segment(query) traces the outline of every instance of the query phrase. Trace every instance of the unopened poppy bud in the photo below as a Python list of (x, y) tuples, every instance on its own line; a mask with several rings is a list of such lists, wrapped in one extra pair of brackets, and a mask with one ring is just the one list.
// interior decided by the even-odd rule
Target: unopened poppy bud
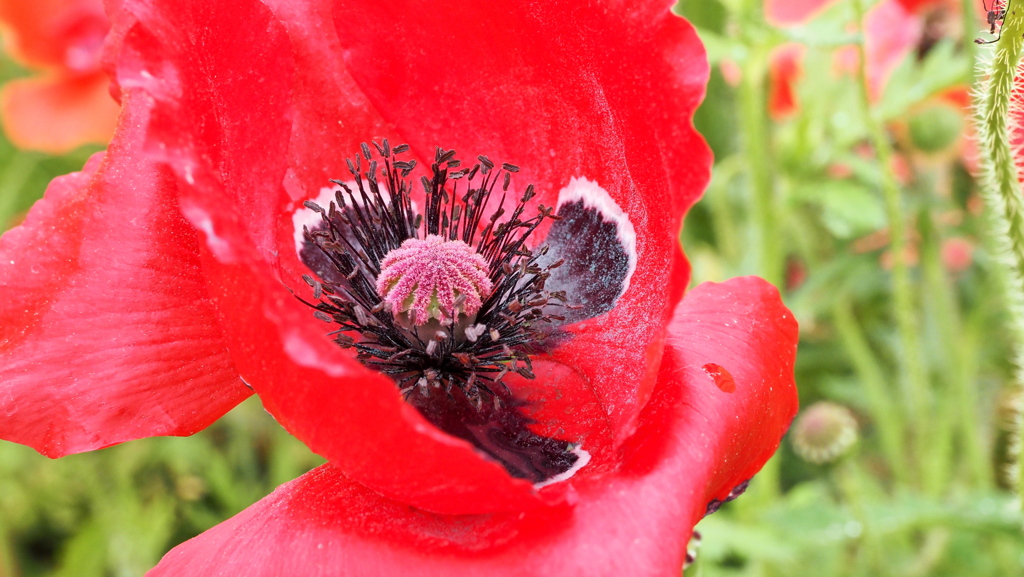
[(795, 451), (801, 458), (812, 463), (824, 463), (832, 461), (844, 454), (856, 442), (858, 427), (853, 415), (846, 407), (827, 401), (819, 401), (806, 409), (798, 416), (793, 428), (792, 444)]
[(393, 314), (407, 313), (413, 325), (425, 325), (430, 319), (455, 320), (459, 314), (474, 315), (492, 290), (492, 284), (487, 272), (488, 264), (485, 258), (462, 240), (447, 240), (437, 235), (430, 235), (423, 239), (408, 239), (384, 257), (376, 284), (377, 293), (391, 308)]

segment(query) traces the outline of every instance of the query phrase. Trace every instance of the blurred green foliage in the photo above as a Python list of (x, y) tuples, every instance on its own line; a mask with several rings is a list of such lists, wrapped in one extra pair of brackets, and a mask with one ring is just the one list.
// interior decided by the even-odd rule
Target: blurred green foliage
[[(1024, 519), (1012, 494), (1003, 487), (1004, 440), (1000, 414), (1010, 375), (997, 268), (993, 265), (963, 136), (969, 113), (937, 98), (944, 90), (972, 83), (973, 23), (904, 60), (874, 107), (895, 149), (906, 225), (910, 228), (912, 277), (928, 384), (927, 408), (909, 406), (899, 370), (900, 340), (893, 321), (886, 210), (878, 187), (882, 177), (857, 99), (857, 78), (835, 73), (832, 60), (840, 46), (856, 41), (849, 3), (840, 2), (808, 24), (782, 31), (766, 25), (756, 3), (742, 0), (683, 0), (676, 8), (697, 26), (713, 66), (706, 100), (694, 121), (717, 155), (708, 193), (687, 218), (682, 240), (693, 265), (693, 283), (756, 273), (775, 280), (802, 325), (797, 374), (803, 405), (825, 398), (852, 408), (861, 426), (861, 441), (852, 454), (834, 464), (814, 465), (801, 461), (786, 443), (744, 496), (699, 524), (703, 546), (688, 576), (1003, 576), (1024, 574)], [(204, 432), (188, 439), (148, 439), (53, 461), (15, 444), (0, 443), (0, 577), (141, 575), (173, 545), (204, 531), (321, 462), (250, 399)], [(0, 230), (15, 224), (55, 176), (79, 169), (96, 147), (57, 157), (17, 150), (0, 138)], [(806, 45), (797, 113), (777, 122), (768, 117), (766, 80), (771, 50), (787, 41)], [(0, 82), (24, 72), (7, 61), (0, 62)], [(731, 66), (743, 76), (736, 86), (722, 73)], [(928, 415), (927, 434), (916, 418)]]
[[(904, 349), (894, 319), (888, 220), (880, 187), (883, 177), (860, 104), (858, 77), (837, 70), (837, 51), (859, 40), (851, 2), (839, 2), (803, 25), (781, 30), (766, 24), (756, 2), (740, 0), (682, 0), (676, 9), (693, 21), (708, 50), (713, 72), (706, 100), (694, 120), (716, 154), (712, 185), (684, 223), (683, 244), (693, 264), (693, 282), (718, 281), (735, 275), (758, 274), (775, 279), (802, 326), (796, 374), (803, 407), (825, 398), (855, 411), (862, 437), (854, 452), (836, 463), (816, 466), (799, 460), (787, 441), (744, 496), (698, 525), (702, 538), (698, 560), (687, 576), (1024, 576), (1024, 524), (1019, 501), (1005, 487), (1005, 434), (1002, 418), (1010, 376), (999, 271), (987, 250), (986, 223), (971, 170), (970, 111), (942, 95), (972, 85), (976, 34), (972, 3), (964, 2), (959, 13), (948, 3), (937, 3), (924, 22), (954, 22), (935, 43), (911, 53), (898, 67), (871, 109), (896, 153), (890, 170), (899, 178), (916, 319), (928, 389), (925, 408), (911, 404), (899, 369)], [(804, 46), (803, 71), (796, 84), (797, 111), (774, 121), (769, 111), (771, 51), (794, 41)], [(768, 199), (770, 222), (758, 208), (759, 185)], [(778, 246), (773, 253), (760, 249), (766, 240)]]
[(151, 438), (51, 461), (28, 448), (8, 443), (0, 444), (0, 575), (72, 577), (139, 576), (152, 567), (170, 547), (192, 537), (235, 514), (283, 484), (323, 462), (281, 428), (253, 397), (203, 432), (189, 438)]

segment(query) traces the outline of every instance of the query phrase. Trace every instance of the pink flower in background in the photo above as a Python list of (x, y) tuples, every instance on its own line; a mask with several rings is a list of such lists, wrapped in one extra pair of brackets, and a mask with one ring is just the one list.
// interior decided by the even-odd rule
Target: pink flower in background
[[(872, 7), (865, 16), (865, 43), (868, 83), (872, 98), (879, 99), (892, 72), (913, 51), (927, 48), (937, 40), (955, 33), (951, 28), (953, 23), (959, 21), (960, 3), (953, 0), (885, 0)], [(817, 0), (790, 2), (783, 0), (767, 0), (764, 5), (765, 19), (777, 26), (784, 27), (805, 24), (836, 0)], [(791, 79), (794, 66), (791, 58), (772, 59), (772, 91), (786, 92), (783, 85)], [(837, 49), (835, 69), (840, 73), (857, 74), (858, 60), (856, 48), (852, 46)], [(979, 13), (983, 12), (979, 4)]]
[(764, 5), (765, 18), (771, 25), (782, 27), (801, 24), (812, 18), (838, 0), (765, 0)]

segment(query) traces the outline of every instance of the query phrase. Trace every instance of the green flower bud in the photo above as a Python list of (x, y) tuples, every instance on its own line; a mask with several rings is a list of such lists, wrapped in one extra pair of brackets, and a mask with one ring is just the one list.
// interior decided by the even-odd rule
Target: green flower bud
[(821, 401), (813, 404), (800, 413), (793, 427), (791, 442), (796, 453), (806, 461), (819, 464), (833, 461), (842, 455), (856, 443), (858, 436), (858, 425), (852, 413), (846, 407), (827, 401)]
[(948, 106), (936, 105), (923, 109), (909, 118), (909, 135), (914, 147), (926, 153), (934, 153), (939, 152), (953, 145), (963, 131), (964, 118), (961, 113)]

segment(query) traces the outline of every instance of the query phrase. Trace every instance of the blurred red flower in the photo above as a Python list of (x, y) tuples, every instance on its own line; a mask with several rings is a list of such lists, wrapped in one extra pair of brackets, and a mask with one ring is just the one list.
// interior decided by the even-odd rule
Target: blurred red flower
[(797, 84), (803, 74), (803, 60), (805, 49), (803, 45), (796, 43), (786, 43), (774, 49), (769, 56), (769, 84), (768, 109), (771, 117), (777, 121), (793, 115), (799, 110), (799, 98), (797, 92)]
[[(699, 286), (682, 299), (690, 269), (677, 243), (682, 214), (697, 200), (709, 177), (710, 153), (689, 119), (702, 98), (708, 72), (702, 46), (690, 26), (670, 13), (671, 2), (501, 4), (407, 3), (400, 7), (361, 3), (233, 0), (170, 2), (124, 0), (113, 7), (110, 61), (124, 108), (110, 151), (91, 160), (83, 172), (56, 180), (22, 225), (0, 238), (0, 384), (0, 432), (53, 457), (155, 434), (192, 434), (248, 395), (247, 382), (283, 426), (330, 462), (169, 554), (152, 575), (319, 575), (327, 567), (340, 574), (665, 574), (679, 571), (692, 526), (739, 492), (775, 450), (797, 407), (793, 368), (798, 327), (773, 287), (754, 277)], [(529, 246), (545, 242), (566, 263), (549, 280), (577, 303), (549, 343), (528, 348), (531, 369), (506, 379), (511, 402), (444, 408), (467, 396), (458, 384), (448, 397), (421, 386), (404, 401), (395, 382), (325, 336), (328, 328), (289, 292), (311, 299), (301, 277), (311, 273), (324, 282), (333, 269), (311, 256), (307, 202), (323, 196), (329, 178), (350, 174), (344, 160), (363, 140), (398, 134), (420, 166), (458, 167), (434, 156), (436, 144), (517, 163), (516, 196), (535, 183), (526, 208), (553, 207), (562, 219), (538, 229)]]
[(101, 0), (0, 0), (0, 23), (3, 27), (6, 49), (12, 58), (31, 69), (39, 69), (39, 76), (9, 81), (0, 92), (0, 113), (8, 138), (18, 147), (59, 154), (88, 143), (107, 143), (113, 134), (119, 109), (109, 91), (109, 78), (100, 70), (100, 54), (103, 40), (109, 28)]

